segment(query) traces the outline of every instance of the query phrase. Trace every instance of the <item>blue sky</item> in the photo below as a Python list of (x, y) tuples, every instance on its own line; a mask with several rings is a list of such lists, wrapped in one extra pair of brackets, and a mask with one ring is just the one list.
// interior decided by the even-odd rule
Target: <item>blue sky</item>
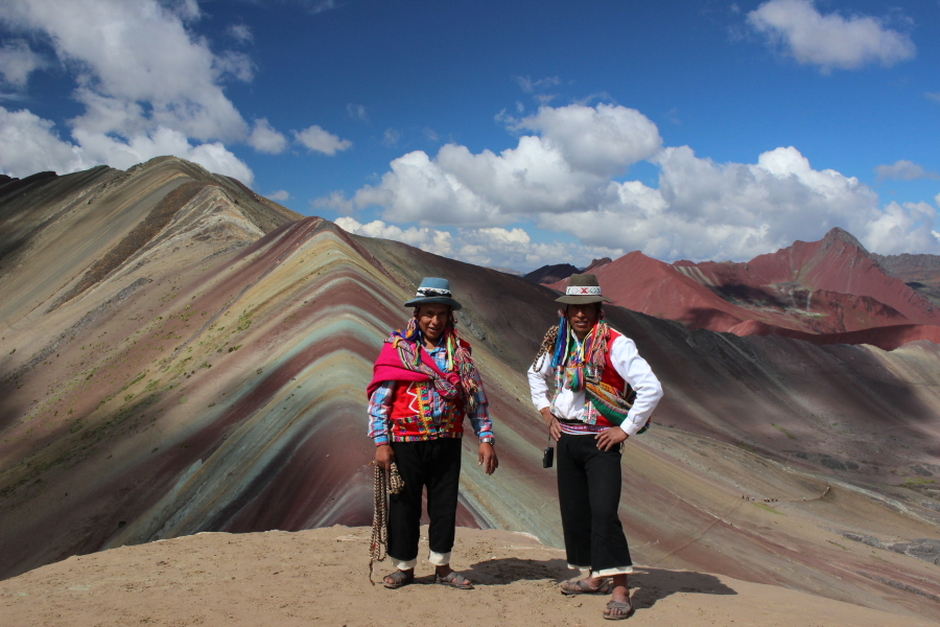
[(47, 169), (62, 174), (104, 163), (122, 169), (162, 154), (175, 154), (237, 179), (303, 215), (321, 215), (356, 233), (392, 238), (471, 263), (527, 271), (550, 262), (586, 266), (592, 259), (640, 250), (660, 260), (744, 260), (802, 241), (818, 240), (833, 226), (846, 229), (877, 254), (940, 253), (940, 149), (940, 0), (886, 2), (829, 0), (677, 1), (576, 0), (450, 2), (439, 0), (1, 0), (0, 16), (0, 172), (19, 177)]

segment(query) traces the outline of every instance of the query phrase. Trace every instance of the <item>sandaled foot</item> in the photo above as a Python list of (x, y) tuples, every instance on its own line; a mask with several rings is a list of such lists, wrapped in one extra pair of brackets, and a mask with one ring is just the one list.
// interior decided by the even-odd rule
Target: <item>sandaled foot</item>
[(560, 585), (561, 593), (567, 595), (592, 594), (609, 594), (611, 591), (611, 583), (609, 579), (604, 579), (594, 588), (585, 579), (573, 581), (571, 580), (562, 582)]
[(624, 602), (612, 600), (607, 603), (606, 608), (603, 614), (604, 619), (611, 620), (621, 620), (626, 619), (633, 615), (634, 611), (631, 601), (628, 599)]
[(404, 571), (402, 570), (396, 570), (396, 571), (386, 576), (383, 580), (383, 584), (386, 588), (395, 589), (405, 586), (414, 582), (414, 574), (413, 570)]
[(455, 571), (451, 571), (451, 572), (443, 576), (435, 573), (435, 583), (437, 584), (446, 585), (457, 589), (468, 590), (473, 589), (473, 586), (469, 579), (461, 575)]

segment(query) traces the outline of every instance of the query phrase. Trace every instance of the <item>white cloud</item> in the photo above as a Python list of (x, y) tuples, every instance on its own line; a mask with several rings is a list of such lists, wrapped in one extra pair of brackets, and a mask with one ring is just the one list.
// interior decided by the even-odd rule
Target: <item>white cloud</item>
[(614, 176), (620, 174), (630, 164), (649, 158), (660, 148), (662, 142), (655, 124), (636, 110), (614, 105), (600, 104), (595, 107), (573, 105), (559, 108), (541, 107), (536, 115), (525, 118), (519, 122), (518, 127), (539, 132), (548, 147), (558, 150), (572, 168), (600, 176)]
[(515, 128), (537, 130), (541, 135), (526, 135), (520, 138), (517, 147), (496, 154), (488, 150), (473, 155), (465, 146), (445, 144), (433, 159), (422, 151), (414, 151), (394, 160), (379, 184), (362, 188), (353, 195), (352, 202), (357, 209), (379, 204), (383, 209), (382, 219), (387, 221), (489, 227), (503, 226), (525, 216), (547, 213), (563, 213), (598, 204), (615, 192), (609, 176), (622, 173), (630, 164), (653, 156), (660, 148), (661, 140), (654, 124), (635, 110), (604, 104), (593, 107), (574, 105), (556, 109), (542, 106), (537, 114), (512, 123)]
[(452, 236), (449, 232), (425, 228), (410, 227), (405, 229), (376, 220), (366, 224), (362, 224), (350, 217), (339, 217), (335, 223), (348, 232), (362, 235), (399, 241), (435, 254), (443, 256), (453, 257)]
[[(253, 173), (249, 167), (219, 142), (213, 142), (195, 146), (186, 155), (185, 151), (183, 157), (201, 165), (211, 172), (231, 177), (250, 187), (254, 182)], [(158, 154), (168, 154), (163, 151)]]
[(354, 212), (356, 208), (350, 200), (346, 198), (342, 191), (334, 191), (328, 196), (315, 199), (310, 202), (311, 208), (315, 210), (320, 209), (331, 209), (341, 214), (350, 214)]
[(524, 93), (531, 93), (542, 90), (546, 88), (555, 87), (561, 84), (561, 81), (559, 77), (548, 77), (534, 80), (527, 76), (526, 77), (516, 76), (515, 80)]
[(609, 249), (601, 247), (588, 247), (576, 242), (533, 242), (525, 230), (520, 228), (505, 229), (501, 228), (460, 228), (454, 233), (444, 230), (425, 227), (413, 227), (403, 228), (377, 220), (364, 224), (350, 217), (339, 217), (335, 223), (350, 233), (399, 241), (432, 253), (487, 267), (522, 269), (528, 270), (563, 261), (585, 268), (594, 259), (605, 257), (615, 258), (627, 252), (620, 249)]
[(620, 246), (630, 250), (641, 249), (649, 255), (663, 259), (690, 257), (694, 259), (744, 259), (791, 244), (796, 239), (814, 239), (835, 225), (856, 233), (878, 214), (876, 194), (856, 179), (831, 170), (816, 171), (795, 148), (778, 148), (760, 155), (756, 164), (717, 164), (708, 159), (698, 159), (688, 147), (666, 148), (657, 161), (661, 171), (658, 191), (635, 182), (621, 183), (616, 201), (592, 209), (565, 215), (564, 229), (590, 244), (612, 247)]
[(0, 50), (0, 74), (5, 82), (16, 87), (25, 87), (30, 73), (47, 65), (46, 61), (38, 54), (33, 51), (24, 40), (18, 39), (6, 42)]
[(346, 108), (347, 114), (350, 118), (364, 122), (368, 122), (369, 118), (365, 106), (358, 104), (348, 103)]
[(279, 190), (265, 196), (266, 197), (277, 202), (283, 202), (289, 200), (292, 196), (285, 190)]
[(398, 129), (389, 128), (384, 131), (381, 144), (388, 147), (391, 147), (395, 145), (401, 140), (402, 134)]
[(204, 41), (189, 34), (181, 15), (195, 20), (199, 8), (193, 3), (178, 3), (173, 12), (154, 0), (72, 0), (65, 2), (54, 0), (9, 0), (2, 19), (17, 28), (44, 33), (49, 39), (59, 59), (78, 72), (77, 80), (81, 88), (105, 98), (148, 103), (152, 106), (151, 122), (177, 129), (196, 139), (240, 139), (246, 134), (247, 125), (224, 94), (218, 81), (227, 74), (245, 77), (245, 58), (231, 55), (214, 55)]
[(52, 122), (42, 119), (26, 110), (11, 112), (0, 106), (0, 172), (21, 178), (40, 171), (49, 170), (62, 174), (89, 168), (102, 163), (118, 168), (124, 169), (158, 156), (173, 155), (198, 163), (213, 172), (233, 177), (250, 186), (253, 181), (253, 175), (249, 167), (218, 142), (192, 146), (183, 133), (162, 126), (149, 133), (141, 133), (121, 139), (102, 133), (76, 128), (73, 132), (74, 143), (62, 140), (56, 133)]
[(907, 181), (921, 179), (927, 179), (936, 180), (940, 179), (940, 173), (926, 171), (923, 167), (908, 160), (899, 160), (891, 165), (882, 165), (876, 166), (875, 171), (879, 180), (891, 179)]
[(284, 135), (273, 128), (266, 118), (257, 119), (248, 138), (248, 144), (252, 147), (260, 152), (271, 154), (281, 154), (286, 148), (288, 143), (287, 139)]
[(868, 249), (885, 255), (898, 254), (914, 251), (937, 254), (940, 250), (936, 229), (936, 209), (927, 203), (900, 203), (892, 202), (884, 208), (883, 212), (875, 219), (866, 224), (864, 231), (860, 231), (859, 239)]
[(231, 37), (240, 43), (245, 44), (252, 42), (254, 37), (250, 27), (244, 24), (233, 24), (228, 27), (227, 32)]
[(191, 145), (185, 135), (179, 131), (160, 126), (152, 132), (138, 134), (122, 140), (104, 134), (87, 132), (82, 129), (75, 129), (72, 134), (86, 158), (96, 163), (107, 163), (113, 167), (124, 169), (158, 156), (172, 155), (198, 163), (211, 172), (233, 177), (249, 186), (253, 184), (253, 174), (249, 167), (221, 144), (217, 142)]
[(183, 20), (190, 21), (198, 19), (201, 15), (197, 0), (161, 0), (172, 12), (180, 16)]
[(803, 64), (818, 65), (826, 72), (834, 68), (851, 70), (873, 63), (889, 66), (914, 57), (916, 53), (915, 46), (908, 35), (885, 27), (878, 18), (855, 15), (847, 18), (836, 14), (821, 15), (816, 9), (813, 0), (770, 0), (748, 14), (747, 21), (754, 28), (767, 36), (772, 44), (782, 47), (784, 52)]
[[(3, 112), (2, 127), (4, 150), (0, 157), (0, 168), (22, 175), (47, 168), (63, 173), (103, 163), (121, 169), (159, 155), (170, 154), (197, 162), (213, 172), (232, 176), (250, 185), (254, 177), (250, 169), (219, 141), (246, 141), (249, 127), (223, 91), (222, 82), (228, 78), (250, 81), (254, 65), (247, 55), (230, 51), (212, 52), (206, 40), (193, 34), (187, 26), (201, 17), (197, 0), (69, 0), (7, 0), (0, 20), (14, 31), (48, 42), (62, 67), (71, 73), (77, 85), (72, 95), (85, 109), (69, 122), (72, 142), (61, 139), (50, 121), (41, 119), (28, 111)], [(24, 44), (13, 41), (0, 50), (0, 69), (9, 83), (20, 84), (43, 64)], [(252, 142), (270, 150), (277, 145), (275, 130), (256, 124)]]
[(243, 82), (250, 82), (253, 80), (255, 67), (254, 63), (248, 55), (240, 52), (230, 51), (224, 51), (214, 56), (213, 67), (216, 73), (224, 75), (230, 75)]
[(319, 152), (331, 156), (337, 152), (347, 150), (352, 146), (352, 142), (348, 140), (342, 140), (337, 136), (323, 129), (319, 125), (314, 125), (299, 132), (293, 131), (296, 140), (305, 146), (312, 152)]
[(301, 3), (306, 6), (308, 11), (312, 14), (317, 14), (338, 8), (336, 0), (300, 0)]
[[(896, 250), (920, 241), (920, 250), (940, 251), (934, 228), (935, 216), (924, 203), (880, 207), (877, 194), (857, 179), (829, 169), (816, 170), (795, 147), (780, 147), (760, 154), (754, 163), (720, 163), (697, 157), (688, 146), (662, 148), (655, 126), (644, 117), (628, 109), (600, 105), (596, 108), (577, 106), (551, 110), (544, 106), (536, 115), (525, 119), (525, 128), (538, 129), (542, 134), (521, 136), (516, 147), (497, 154), (489, 151), (473, 154), (464, 146), (447, 143), (434, 158), (419, 150), (394, 159), (379, 183), (358, 189), (349, 199), (340, 191), (312, 203), (346, 214), (377, 207), (380, 219), (357, 227), (361, 233), (398, 239), (432, 251), (440, 248), (433, 234), (443, 227), (454, 257), (485, 265), (526, 269), (542, 263), (566, 261), (582, 266), (599, 256), (618, 256), (635, 249), (662, 260), (748, 259), (800, 240), (813, 241), (835, 226), (849, 230), (874, 252)], [(634, 180), (615, 182), (611, 174), (642, 158), (659, 168), (658, 188)], [(526, 241), (509, 224), (531, 221), (542, 231), (557, 233), (560, 242)], [(590, 154), (582, 138), (591, 138), (597, 154)], [(902, 163), (894, 172), (910, 171)]]
[(61, 140), (55, 132), (53, 123), (43, 119), (25, 110), (11, 112), (0, 106), (0, 172), (20, 179), (41, 171), (51, 171), (66, 173), (88, 168), (94, 166), (95, 162), (86, 158), (81, 149)]

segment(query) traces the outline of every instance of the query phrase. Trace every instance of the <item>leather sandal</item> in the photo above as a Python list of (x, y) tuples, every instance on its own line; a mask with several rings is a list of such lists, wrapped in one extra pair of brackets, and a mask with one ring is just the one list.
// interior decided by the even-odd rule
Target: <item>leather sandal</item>
[(396, 571), (386, 576), (383, 580), (383, 584), (386, 588), (395, 589), (408, 585), (414, 582), (414, 574), (413, 570), (403, 571), (405, 570), (396, 570)]
[(603, 614), (604, 619), (609, 620), (622, 620), (630, 618), (635, 611), (629, 598), (624, 602), (616, 601), (612, 600), (607, 603), (606, 608)]
[(605, 579), (596, 587), (591, 587), (585, 579), (574, 581), (564, 581), (560, 586), (562, 594), (567, 595), (594, 594), (609, 594), (612, 588), (610, 579)]
[(435, 573), (435, 583), (448, 586), (453, 588), (465, 590), (470, 590), (474, 588), (470, 580), (455, 571), (452, 571), (444, 576)]

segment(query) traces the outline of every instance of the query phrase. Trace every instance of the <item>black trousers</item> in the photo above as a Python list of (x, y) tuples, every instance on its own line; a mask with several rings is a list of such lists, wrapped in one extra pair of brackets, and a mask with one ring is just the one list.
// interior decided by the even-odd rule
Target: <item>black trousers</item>
[(562, 434), (557, 444), (557, 474), (559, 498), (567, 558), (569, 565), (584, 569), (590, 568), (595, 574), (608, 575), (629, 572), (632, 562), (628, 546), (618, 514), (621, 488), (621, 446), (605, 452), (598, 449), (593, 436)]
[(416, 442), (396, 442), (391, 444), (399, 472), (405, 485), (403, 491), (390, 497), (388, 517), (388, 554), (391, 558), (402, 561), (413, 560), (417, 558), (423, 489), (427, 487), (427, 510), (429, 521), (429, 548), (433, 553), (449, 554), (454, 544), (461, 458), (461, 438), (443, 438), (435, 440)]

